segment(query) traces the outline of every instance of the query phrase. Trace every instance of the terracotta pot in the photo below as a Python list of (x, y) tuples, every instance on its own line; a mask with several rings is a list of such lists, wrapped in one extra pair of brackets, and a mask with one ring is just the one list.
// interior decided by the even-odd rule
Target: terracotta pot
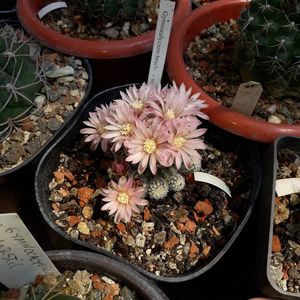
[[(37, 13), (41, 7), (41, 0), (19, 0), (17, 4), (17, 14), (20, 22), (26, 31), (35, 38), (48, 47), (60, 52), (81, 57), (103, 59), (110, 59), (134, 56), (140, 54), (150, 52), (152, 49), (155, 31), (151, 31), (143, 35), (126, 39), (113, 41), (85, 40), (73, 38), (59, 33), (52, 30), (43, 24), (37, 17)], [(177, 23), (187, 16), (191, 10), (191, 5), (190, 0), (177, 0), (176, 8), (173, 23)]]
[(208, 106), (204, 111), (208, 114), (212, 123), (230, 132), (244, 137), (250, 139), (262, 142), (270, 142), (281, 135), (291, 135), (300, 136), (300, 126), (296, 125), (280, 124), (274, 124), (252, 118), (233, 111), (221, 105), (216, 100), (205, 93), (196, 83), (187, 71), (183, 58), (184, 52), (189, 43), (204, 30), (216, 23), (238, 18), (242, 9), (246, 7), (249, 1), (245, 0), (220, 0), (208, 4), (193, 11), (183, 24), (178, 24), (172, 31), (177, 33), (171, 36), (167, 61), (167, 71), (170, 79), (175, 80), (177, 84), (183, 83), (188, 87), (192, 87), (193, 93), (201, 92), (201, 99), (205, 100)]

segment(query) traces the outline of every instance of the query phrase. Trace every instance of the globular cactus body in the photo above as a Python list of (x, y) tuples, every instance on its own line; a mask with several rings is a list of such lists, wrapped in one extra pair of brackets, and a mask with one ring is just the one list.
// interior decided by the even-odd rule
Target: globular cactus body
[(169, 189), (167, 181), (162, 177), (156, 177), (150, 181), (148, 186), (148, 190), (147, 191), (150, 198), (151, 199), (157, 200), (164, 199), (167, 195), (169, 191)]
[(88, 16), (96, 18), (101, 18), (105, 17), (114, 18), (123, 18), (132, 19), (138, 14), (139, 10), (143, 5), (144, 0), (84, 0), (76, 0), (77, 6), (81, 11), (85, 12)]
[(277, 97), (286, 96), (295, 96), (299, 97), (300, 91), (300, 18), (299, 10), (300, 6), (299, 1), (295, 0), (252, 0), (249, 8), (242, 13), (238, 21), (241, 33), (236, 49), (236, 54), (237, 64), (245, 81), (252, 80), (260, 82), (272, 95)]
[(27, 112), (34, 106), (34, 100), (43, 85), (42, 81), (38, 75), (37, 62), (30, 57), (30, 51), (29, 47), (26, 43), (17, 41), (16, 37), (7, 38), (4, 36), (0, 36), (0, 128), (17, 119), (26, 116)]

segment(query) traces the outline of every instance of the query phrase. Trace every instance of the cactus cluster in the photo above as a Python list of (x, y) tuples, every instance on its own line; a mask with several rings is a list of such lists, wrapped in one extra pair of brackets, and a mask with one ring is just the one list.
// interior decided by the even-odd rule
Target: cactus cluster
[(138, 15), (139, 11), (144, 5), (144, 0), (76, 0), (76, 2), (78, 9), (86, 14), (90, 17), (97, 18), (121, 18), (130, 19), (134, 18)]
[(178, 192), (182, 190), (185, 186), (185, 179), (175, 168), (171, 167), (162, 170), (159, 175), (149, 180), (148, 181), (146, 185), (147, 187), (147, 192), (150, 199), (158, 200), (163, 199), (167, 196), (169, 192)]
[(39, 68), (39, 63), (32, 58), (30, 54), (30, 46), (25, 42), (20, 40), (12, 27), (8, 26), (0, 27), (0, 130), (2, 134), (8, 130), (14, 123), (26, 117), (35, 106), (34, 100), (43, 86), (43, 81), (40, 76), (41, 72)]
[(254, 80), (260, 82), (274, 97), (290, 96), (299, 98), (300, 86), (300, 5), (299, 0), (252, 0), (249, 8), (243, 11), (238, 21), (240, 32), (240, 37), (236, 47), (236, 59), (242, 76), (245, 81)]

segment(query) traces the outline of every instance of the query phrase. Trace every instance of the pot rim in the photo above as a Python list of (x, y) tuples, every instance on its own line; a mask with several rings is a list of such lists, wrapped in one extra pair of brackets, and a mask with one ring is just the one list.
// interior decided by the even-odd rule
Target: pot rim
[[(250, 0), (219, 0), (207, 4), (194, 10), (185, 21), (184, 24), (176, 24), (174, 30), (175, 34), (171, 35), (167, 60), (167, 72), (170, 78), (179, 84), (183, 82), (188, 88), (191, 87), (194, 93), (201, 93), (201, 97), (209, 106), (203, 110), (210, 118), (210, 122), (230, 132), (249, 139), (267, 143), (272, 141), (281, 135), (289, 135), (300, 136), (300, 125), (276, 124), (252, 118), (231, 110), (222, 105), (213, 98), (208, 95), (205, 91), (200, 88), (189, 74), (183, 59), (183, 54), (188, 43), (203, 30), (217, 22), (229, 20), (231, 18), (237, 18), (241, 10), (249, 4)], [(204, 21), (199, 22), (200, 19)]]
[[(139, 36), (129, 38), (121, 40), (110, 41), (88, 40), (79, 39), (70, 37), (52, 30), (40, 21), (37, 16), (37, 11), (39, 10), (40, 0), (23, 0), (17, 2), (17, 14), (20, 22), (27, 32), (42, 43), (60, 52), (69, 54), (81, 57), (101, 59), (112, 59), (129, 57), (149, 52), (152, 50), (155, 32), (154, 30), (148, 32)], [(190, 0), (177, 0), (173, 23), (179, 22), (188, 16), (191, 10), (191, 4)]]
[(107, 256), (96, 253), (92, 253), (87, 251), (75, 250), (50, 250), (45, 252), (54, 264), (57, 264), (59, 270), (59, 262), (64, 261), (71, 262), (81, 261), (85, 264), (92, 266), (95, 266), (94, 272), (102, 273), (108, 276), (112, 276), (121, 282), (127, 284), (139, 294), (139, 296), (148, 297), (143, 299), (153, 300), (151, 299), (164, 300), (168, 300), (168, 298), (159, 287), (154, 284), (154, 283), (143, 276), (131, 267), (121, 262), (119, 262)]

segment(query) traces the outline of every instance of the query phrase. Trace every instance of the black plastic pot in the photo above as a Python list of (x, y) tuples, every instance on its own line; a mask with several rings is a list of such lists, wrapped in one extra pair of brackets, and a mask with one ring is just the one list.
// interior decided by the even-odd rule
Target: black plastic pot
[[(90, 249), (114, 258), (119, 261), (132, 265), (124, 259), (109, 252), (103, 249), (71, 237), (58, 226), (54, 222), (54, 216), (51, 210), (51, 204), (49, 200), (50, 192), (48, 188), (48, 184), (52, 179), (52, 174), (59, 162), (59, 153), (63, 151), (76, 137), (75, 136), (83, 125), (82, 122), (88, 118), (88, 113), (101, 104), (117, 99), (120, 95), (120, 91), (124, 91), (130, 85), (126, 85), (104, 91), (94, 96), (81, 111), (76, 124), (74, 122), (72, 127), (68, 127), (65, 131), (55, 143), (45, 154), (41, 160), (38, 166), (35, 178), (35, 188), (36, 198), (41, 212), (44, 218), (50, 227), (65, 238), (79, 245)], [(175, 283), (190, 280), (204, 273), (220, 260), (236, 239), (245, 225), (251, 213), (260, 188), (261, 176), (261, 165), (260, 156), (257, 148), (254, 143), (224, 132), (211, 130), (217, 134), (212, 134), (213, 140), (218, 142), (218, 145), (222, 145), (235, 151), (241, 147), (240, 155), (245, 157), (244, 162), (245, 167), (249, 172), (249, 182), (250, 188), (249, 207), (235, 231), (220, 252), (205, 266), (196, 266), (193, 270), (188, 273), (172, 277), (162, 277), (146, 271), (138, 267), (135, 267), (138, 271), (149, 277), (158, 281)]]
[(87, 71), (89, 78), (88, 84), (84, 98), (81, 101), (76, 109), (71, 115), (67, 117), (65, 121), (61, 126), (42, 147), (30, 157), (30, 158), (14, 168), (0, 173), (0, 187), (1, 189), (1, 184), (12, 181), (16, 181), (20, 179), (24, 176), (30, 176), (30, 174), (34, 175), (34, 174), (38, 161), (47, 148), (61, 135), (65, 128), (69, 126), (69, 124), (76, 120), (76, 116), (78, 115), (80, 110), (84, 105), (89, 96), (92, 87), (93, 79), (92, 69), (90, 63), (87, 59), (82, 59), (83, 65)]
[(2, 0), (0, 6), (0, 20), (7, 20), (7, 19), (11, 20), (15, 20), (17, 19), (16, 10), (16, 0)]
[(259, 225), (260, 231), (258, 243), (259, 248), (257, 258), (258, 263), (257, 266), (257, 283), (258, 287), (266, 296), (283, 299), (300, 299), (300, 295), (295, 293), (287, 292), (277, 286), (272, 280), (270, 272), (270, 264), (272, 252), (272, 246), (273, 226), (275, 203), (275, 189), (278, 164), (277, 155), (280, 150), (284, 149), (288, 149), (296, 152), (300, 152), (300, 138), (288, 136), (283, 136), (275, 140), (266, 151), (264, 156), (263, 173), (263, 178), (259, 211)]
[(90, 272), (96, 272), (107, 276), (114, 280), (124, 284), (136, 291), (140, 299), (147, 300), (168, 300), (167, 296), (153, 283), (131, 268), (126, 265), (116, 261), (109, 257), (94, 253), (84, 251), (68, 250), (54, 250), (46, 252), (49, 257), (59, 271), (72, 270), (70, 271), (81, 270), (86, 270)]

